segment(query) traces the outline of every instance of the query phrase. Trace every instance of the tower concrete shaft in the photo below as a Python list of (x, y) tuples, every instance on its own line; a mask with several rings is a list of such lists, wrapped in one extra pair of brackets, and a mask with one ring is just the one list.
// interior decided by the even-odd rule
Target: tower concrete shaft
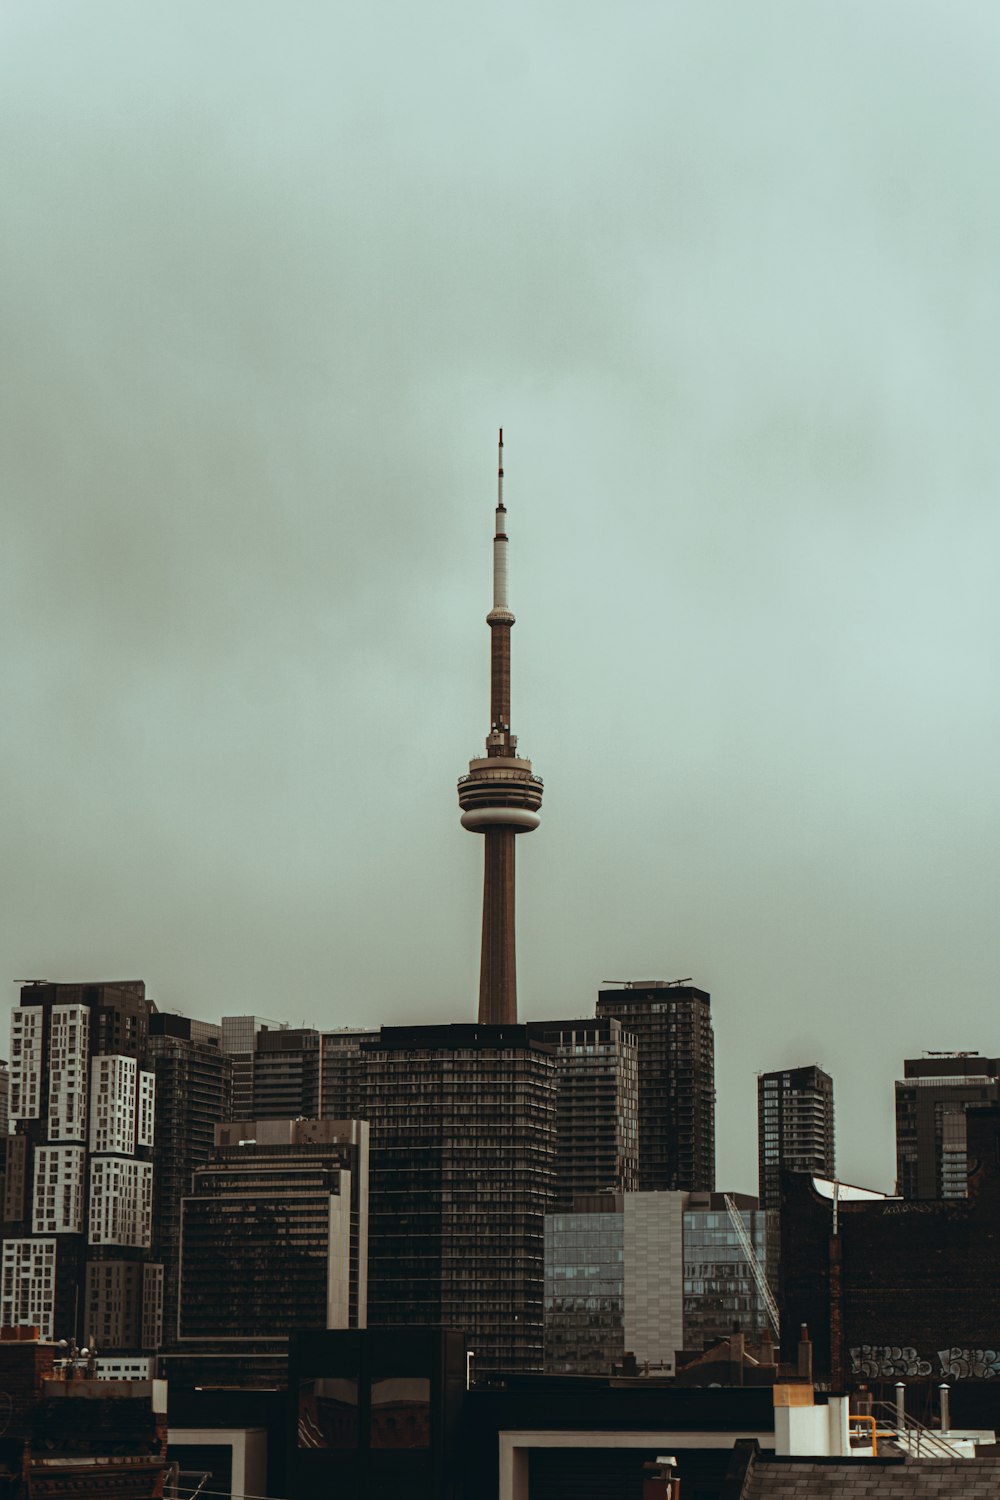
[(517, 1018), (515, 926), (515, 828), (495, 826), (485, 830), (483, 915), (478, 1019), (481, 1024), (514, 1024)]
[(542, 780), (533, 774), (530, 761), (517, 757), (517, 740), (510, 729), (510, 637), (515, 618), (508, 605), (508, 541), (503, 490), (503, 445), (501, 428), (499, 441), (498, 498), (493, 546), (493, 606), (486, 619), (491, 631), (491, 710), (485, 757), (471, 761), (468, 774), (460, 779), (458, 787), (462, 826), (485, 836), (484, 889), (479, 1008), (480, 1024), (513, 1024), (517, 1018), (515, 928), (515, 836), (538, 827), (542, 793)]

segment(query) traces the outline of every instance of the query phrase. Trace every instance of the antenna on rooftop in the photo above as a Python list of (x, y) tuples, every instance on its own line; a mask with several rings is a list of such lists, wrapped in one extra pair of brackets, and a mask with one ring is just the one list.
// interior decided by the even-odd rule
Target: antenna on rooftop
[(655, 980), (605, 979), (601, 983), (621, 985), (626, 988), (635, 989), (662, 988), (678, 987), (693, 982), (693, 976), (687, 976), (683, 978), (666, 981)]

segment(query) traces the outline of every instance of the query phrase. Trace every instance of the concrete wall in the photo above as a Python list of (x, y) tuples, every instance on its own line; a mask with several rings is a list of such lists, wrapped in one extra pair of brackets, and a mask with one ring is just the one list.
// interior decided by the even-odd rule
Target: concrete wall
[(624, 1194), (624, 1344), (641, 1365), (646, 1362), (673, 1372), (675, 1351), (684, 1347), (683, 1302), (683, 1216), (688, 1194), (665, 1191)]

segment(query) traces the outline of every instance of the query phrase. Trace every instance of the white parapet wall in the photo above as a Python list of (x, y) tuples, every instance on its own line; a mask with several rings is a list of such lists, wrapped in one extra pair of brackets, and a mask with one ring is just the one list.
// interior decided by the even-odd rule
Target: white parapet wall
[(499, 1475), (498, 1500), (529, 1500), (529, 1453), (535, 1449), (581, 1450), (586, 1449), (645, 1450), (651, 1453), (672, 1453), (689, 1449), (730, 1449), (738, 1439), (754, 1439), (763, 1448), (770, 1448), (774, 1438), (770, 1432), (752, 1431), (733, 1428), (725, 1430), (680, 1430), (658, 1429), (646, 1431), (610, 1430), (506, 1430), (499, 1433)]
[[(825, 1404), (779, 1404), (776, 1398), (775, 1411), (775, 1451), (778, 1456), (823, 1457), (851, 1457), (848, 1423), (848, 1397), (830, 1396)], [(858, 1456), (867, 1456), (859, 1451)]]
[(264, 1428), (227, 1429), (217, 1428), (180, 1428), (169, 1426), (168, 1431), (168, 1459), (171, 1447), (229, 1447), (231, 1451), (231, 1473), (230, 1494), (233, 1500), (241, 1500), (245, 1497), (258, 1497), (267, 1495), (267, 1434)]

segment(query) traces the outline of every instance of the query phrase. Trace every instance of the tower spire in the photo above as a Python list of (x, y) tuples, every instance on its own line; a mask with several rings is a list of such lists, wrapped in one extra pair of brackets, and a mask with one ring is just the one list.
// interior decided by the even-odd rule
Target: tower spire
[(500, 427), (498, 447), (498, 475), (497, 484), (498, 496), (496, 512), (494, 543), (493, 611), (508, 609), (508, 539), (506, 531), (507, 513), (503, 498), (504, 469), (503, 464), (503, 429)]
[(490, 730), (486, 739), (486, 757), (470, 761), (468, 776), (461, 777), (458, 790), (464, 828), (485, 835), (484, 891), (479, 1016), (481, 1024), (511, 1024), (517, 1020), (516, 995), (514, 837), (537, 827), (542, 796), (542, 781), (533, 775), (531, 762), (516, 756), (517, 740), (510, 727), (510, 637), (515, 618), (508, 601), (508, 556), (507, 513), (503, 497), (503, 432), (500, 428), (498, 446), (498, 493), (493, 549), (493, 606), (486, 618), (491, 632)]
[(498, 447), (498, 496), (493, 544), (493, 606), (486, 619), (491, 629), (491, 724), (486, 747), (488, 756), (512, 755), (516, 748), (516, 737), (510, 734), (510, 631), (516, 619), (509, 607), (508, 594), (509, 579), (508, 556), (507, 513), (503, 498), (503, 431), (500, 427)]

